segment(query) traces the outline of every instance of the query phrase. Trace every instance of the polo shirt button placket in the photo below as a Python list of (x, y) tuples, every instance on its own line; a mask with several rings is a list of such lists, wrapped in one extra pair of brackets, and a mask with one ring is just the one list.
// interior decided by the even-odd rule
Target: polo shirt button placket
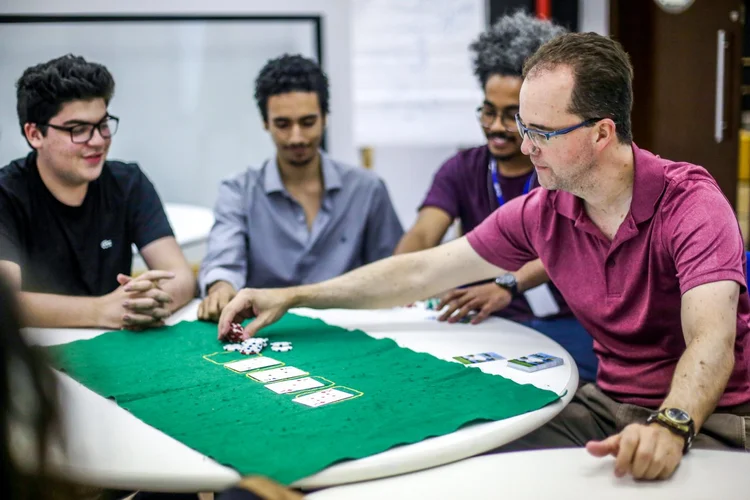
[(605, 268), (605, 283), (607, 296), (618, 296), (617, 290), (619, 287), (615, 277), (616, 274), (613, 272), (615, 268), (616, 264), (616, 259), (611, 256), (606, 259)]

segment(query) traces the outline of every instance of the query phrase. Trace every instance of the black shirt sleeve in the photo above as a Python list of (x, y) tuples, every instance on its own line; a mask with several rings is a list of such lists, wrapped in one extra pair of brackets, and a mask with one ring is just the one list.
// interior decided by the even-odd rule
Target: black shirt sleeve
[(0, 188), (0, 260), (9, 261), (21, 265), (22, 246), (21, 237), (21, 222), (19, 214), (19, 208), (9, 194)]
[(158, 193), (151, 182), (142, 170), (136, 166), (136, 177), (128, 204), (130, 205), (131, 226), (133, 230), (133, 241), (139, 249), (160, 238), (174, 235)]

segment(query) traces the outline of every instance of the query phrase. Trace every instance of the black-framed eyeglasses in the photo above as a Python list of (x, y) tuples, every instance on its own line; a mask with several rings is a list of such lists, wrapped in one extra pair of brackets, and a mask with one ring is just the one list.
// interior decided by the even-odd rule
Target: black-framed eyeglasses
[(526, 127), (520, 118), (520, 114), (515, 114), (515, 120), (517, 128), (523, 140), (524, 135), (528, 136), (532, 144), (537, 148), (543, 148), (552, 137), (564, 135), (583, 127), (591, 125), (601, 120), (605, 119), (605, 117), (587, 119), (575, 125), (568, 127), (548, 132)]
[(46, 126), (57, 130), (69, 132), (72, 142), (76, 144), (83, 144), (89, 142), (93, 137), (94, 131), (98, 130), (101, 137), (105, 139), (111, 138), (117, 131), (119, 124), (119, 118), (111, 115), (107, 115), (102, 120), (95, 124), (89, 123), (80, 123), (69, 126), (63, 126), (47, 123)]
[(490, 128), (499, 115), (502, 126), (508, 131), (512, 132), (517, 130), (516, 127), (515, 115), (518, 110), (518, 106), (508, 106), (498, 110), (494, 107), (486, 104), (478, 107), (476, 110), (477, 117), (482, 127), (486, 128)]

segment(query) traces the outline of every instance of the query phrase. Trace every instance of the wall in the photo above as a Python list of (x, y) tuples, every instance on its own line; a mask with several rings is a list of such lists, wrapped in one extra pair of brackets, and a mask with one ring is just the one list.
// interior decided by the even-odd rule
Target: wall
[[(119, 13), (142, 14), (171, 13), (258, 14), (288, 13), (309, 14), (323, 13), (325, 20), (325, 29), (323, 61), (332, 83), (332, 112), (330, 119), (329, 149), (335, 157), (356, 164), (361, 163), (357, 148), (371, 145), (356, 142), (354, 136), (353, 101), (353, 68), (351, 36), (356, 36), (352, 29), (353, 2), (365, 2), (369, 0), (307, 0), (303, 2), (292, 0), (277, 0), (273, 2), (230, 0), (217, 0), (210, 2), (198, 0), (185, 0), (174, 4), (166, 0), (131, 0), (127, 2), (76, 0), (61, 2), (53, 0), (26, 0), (22, 2), (7, 0), (0, 3), (0, 14), (15, 13), (94, 13), (115, 14)], [(387, 183), (399, 216), (406, 229), (414, 222), (417, 208), (424, 196), (436, 169), (460, 147), (473, 145), (460, 141), (438, 145), (381, 144), (373, 148), (373, 168)], [(608, 33), (608, 2), (604, 0), (579, 0), (579, 30)], [(473, 118), (473, 107), (468, 105), (465, 113)], [(380, 123), (380, 127), (389, 125)]]
[(604, 35), (609, 34), (609, 0), (579, 0), (579, 12), (578, 31), (583, 32), (595, 32)]
[[(89, 23), (63, 26), (14, 24), (4, 27), (2, 36), (10, 38), (24, 32), (27, 41), (13, 45), (1, 38), (0, 65), (12, 67), (2, 78), (2, 102), (15, 101), (11, 84), (23, 68), (51, 50), (62, 50), (48, 41), (61, 40), (60, 46), (84, 51), (109, 66), (119, 85), (111, 109), (123, 119), (110, 156), (139, 161), (155, 182), (165, 201), (213, 206), (218, 180), (261, 160), (272, 153), (273, 147), (262, 127), (252, 96), (253, 79), (266, 59), (286, 51), (312, 52), (314, 37), (309, 25), (297, 21), (294, 30), (283, 24), (216, 25), (155, 23), (147, 26), (124, 23), (93, 26)], [(349, 163), (358, 161), (353, 136), (350, 7), (349, 0), (277, 0), (273, 2), (228, 0), (201, 1), (133, 0), (128, 2), (28, 0), (23, 2), (0, 2), (0, 14), (50, 15), (54, 14), (117, 15), (321, 15), (323, 24), (322, 61), (330, 79), (332, 94), (327, 137), (329, 153)], [(18, 151), (28, 151), (16, 126), (11, 119), (2, 134), (14, 137), (11, 147)], [(98, 51), (102, 46), (110, 47), (107, 56)], [(4, 105), (3, 116), (16, 113)], [(131, 71), (143, 63), (146, 71)], [(172, 149), (167, 156), (159, 149)], [(11, 153), (3, 150), (3, 160)], [(107, 44), (94, 43), (106, 38)]]
[[(406, 229), (415, 221), (418, 207), (425, 195), (435, 172), (443, 162), (461, 147), (482, 144), (482, 137), (473, 115), (474, 109), (472, 105), (465, 104), (465, 113), (472, 121), (461, 122), (462, 127), (474, 126), (477, 139), (474, 144), (461, 141), (447, 142), (442, 145), (408, 145), (404, 144), (376, 145), (373, 149), (373, 169), (386, 180), (398, 214), (403, 225)], [(609, 0), (578, 0), (578, 21), (579, 31), (592, 31), (602, 34), (609, 34)], [(361, 147), (369, 144), (356, 144)], [(467, 50), (466, 55), (468, 61), (469, 55)], [(465, 130), (462, 135), (466, 135)]]

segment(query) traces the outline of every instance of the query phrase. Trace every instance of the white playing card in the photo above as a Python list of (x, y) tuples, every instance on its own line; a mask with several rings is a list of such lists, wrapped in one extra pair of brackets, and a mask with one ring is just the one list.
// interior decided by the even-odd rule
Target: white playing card
[(260, 357), (245, 359), (233, 362), (227, 363), (223, 366), (239, 372), (243, 372), (252, 370), (281, 364), (282, 363), (274, 359), (263, 356)]
[(324, 386), (324, 384), (310, 377), (307, 377), (298, 379), (272, 383), (265, 386), (267, 388), (278, 394), (285, 394), (302, 391), (303, 390), (312, 389)]
[(295, 398), (293, 401), (297, 402), (310, 407), (317, 407), (354, 397), (354, 394), (332, 388)]
[(524, 295), (532, 311), (536, 317), (545, 317), (560, 313), (560, 309), (547, 283), (544, 283), (536, 287), (526, 291)]
[(309, 373), (295, 367), (288, 366), (272, 369), (249, 374), (250, 377), (257, 381), (265, 383), (301, 376), (309, 375)]

